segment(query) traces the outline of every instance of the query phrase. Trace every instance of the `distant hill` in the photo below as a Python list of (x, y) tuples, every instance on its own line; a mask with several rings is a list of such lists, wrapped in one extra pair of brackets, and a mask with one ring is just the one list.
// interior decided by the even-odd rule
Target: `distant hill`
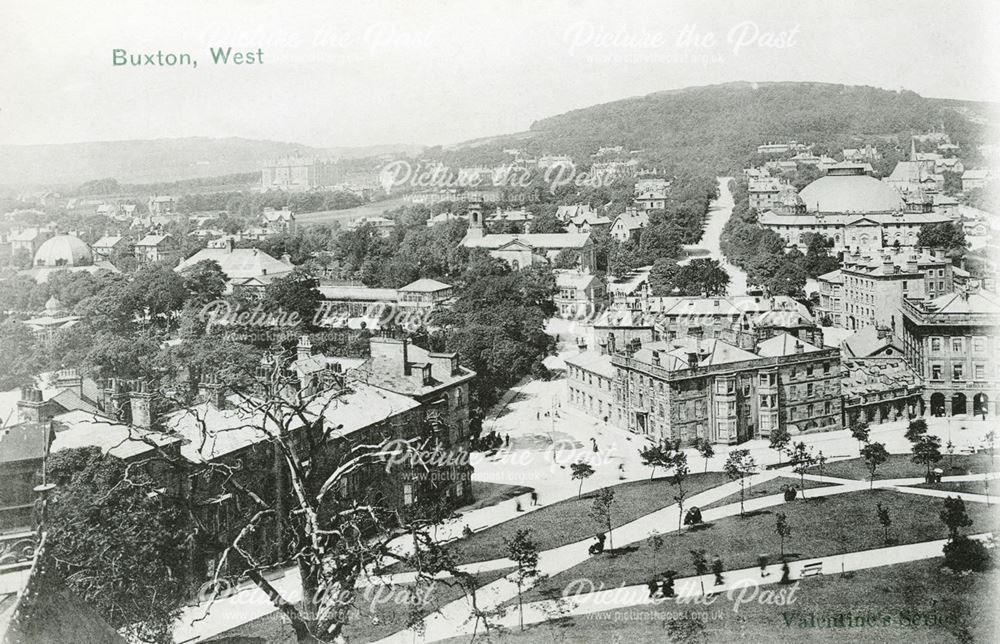
[(871, 87), (799, 82), (762, 83), (741, 82), (660, 92), (580, 109), (534, 122), (526, 132), (481, 139), (433, 150), (451, 163), (464, 164), (502, 160), (504, 147), (525, 148), (529, 154), (570, 154), (576, 159), (586, 159), (601, 146), (623, 145), (627, 150), (641, 150), (643, 159), (665, 164), (688, 163), (721, 173), (734, 171), (760, 143), (793, 139), (833, 151), (865, 141), (899, 139), (904, 145), (909, 134), (943, 129), (955, 142), (970, 147), (986, 141), (986, 130), (995, 122), (995, 104), (927, 98), (910, 91), (892, 91)]
[(263, 162), (276, 157), (297, 153), (304, 155), (334, 158), (360, 158), (388, 153), (418, 154), (423, 146), (411, 145), (383, 145), (360, 148), (317, 148), (293, 143), (235, 138), (192, 137), (188, 138), (97, 142), (48, 145), (0, 145), (0, 184), (11, 186), (43, 185), (50, 186), (61, 185), (72, 186), (95, 179), (113, 178), (124, 184), (164, 182), (259, 171)]

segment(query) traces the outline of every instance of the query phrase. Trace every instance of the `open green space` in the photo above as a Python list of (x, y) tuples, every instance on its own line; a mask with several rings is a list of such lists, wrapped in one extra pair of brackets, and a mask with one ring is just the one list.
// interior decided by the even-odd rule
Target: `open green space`
[[(763, 644), (778, 642), (852, 644), (944, 644), (997, 641), (998, 626), (993, 593), (1000, 581), (998, 571), (959, 576), (942, 569), (943, 559), (939, 558), (859, 571), (844, 577), (837, 575), (814, 577), (801, 581), (793, 603), (785, 606), (762, 605), (756, 601), (744, 604), (734, 613), (732, 602), (723, 597), (710, 607), (666, 603), (564, 618), (527, 627), (524, 632), (513, 631), (494, 635), (488, 641), (517, 644), (606, 644), (610, 642), (670, 642), (664, 622), (684, 612), (704, 613), (705, 639), (709, 643), (747, 642)], [(454, 638), (443, 642), (457, 644), (469, 638)]]
[[(977, 454), (958, 454), (951, 456), (944, 454), (942, 460), (931, 467), (943, 470), (945, 476), (952, 475), (983, 473), (992, 471), (990, 455), (983, 453)], [(891, 454), (888, 460), (877, 468), (875, 480), (921, 477), (926, 476), (926, 466), (912, 462), (912, 454)], [(826, 463), (823, 468), (823, 475), (833, 477), (860, 480), (869, 480), (869, 470), (863, 459), (855, 458), (846, 460)], [(818, 466), (810, 469), (808, 473), (820, 475)]]
[[(783, 493), (786, 487), (791, 486), (799, 490), (797, 498), (801, 498), (802, 483), (798, 477), (787, 477), (781, 476), (752, 486), (745, 490), (744, 500), (748, 501), (752, 499)], [(737, 492), (712, 503), (702, 506), (701, 509), (720, 507), (732, 503), (739, 502), (741, 495)], [(825, 487), (829, 487), (833, 483), (805, 480), (804, 485), (806, 490)]]
[[(374, 641), (406, 628), (415, 621), (417, 611), (422, 616), (429, 615), (449, 603), (466, 595), (466, 590), (453, 579), (426, 582), (376, 586), (362, 595), (355, 603), (356, 611), (344, 633), (349, 642), (361, 643)], [(514, 569), (501, 569), (475, 575), (477, 588), (511, 573)]]
[[(550, 549), (592, 537), (599, 529), (589, 515), (597, 492), (591, 491), (578, 498), (574, 497), (542, 508), (451, 543), (448, 547), (455, 555), (459, 563), (487, 560), (505, 556), (504, 538), (511, 539), (519, 529), (530, 529), (540, 551)], [(615, 498), (612, 519), (614, 526), (619, 526), (673, 504), (676, 487), (666, 478), (657, 479), (637, 481), (614, 486)], [(729, 481), (725, 474), (718, 472), (691, 474), (683, 485), (689, 498), (698, 493)], [(567, 486), (575, 484), (567, 475)], [(662, 531), (668, 531), (676, 526), (665, 526)]]
[[(696, 574), (691, 562), (690, 549), (704, 549), (709, 560), (718, 553), (727, 569), (754, 567), (760, 554), (767, 554), (773, 563), (780, 558), (780, 543), (775, 531), (777, 513), (784, 513), (792, 531), (785, 543), (785, 555), (789, 560), (803, 559), (882, 547), (886, 545), (876, 511), (876, 504), (880, 503), (889, 510), (892, 525), (889, 532), (892, 545), (928, 541), (947, 537), (947, 529), (938, 516), (943, 507), (943, 499), (885, 490), (873, 490), (796, 501), (745, 515), (723, 518), (677, 534), (664, 535), (664, 543), (654, 561), (652, 548), (646, 540), (597, 556), (552, 577), (528, 592), (532, 601), (559, 595), (566, 584), (575, 579), (586, 578), (606, 588), (646, 583), (670, 568), (683, 577)], [(963, 532), (967, 534), (998, 530), (1000, 517), (984, 504), (966, 503), (966, 510), (975, 523)]]

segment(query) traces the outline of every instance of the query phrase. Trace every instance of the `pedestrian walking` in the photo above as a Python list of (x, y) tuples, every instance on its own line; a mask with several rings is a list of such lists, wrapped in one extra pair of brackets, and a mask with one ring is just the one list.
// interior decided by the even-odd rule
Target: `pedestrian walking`
[(510, 444), (510, 441), (509, 434), (505, 434), (505, 447), (509, 448)]
[(782, 576), (778, 584), (786, 584), (790, 583), (790, 569), (786, 560), (782, 560)]
[(530, 494), (531, 502), (532, 506), (536, 506), (539, 505), (538, 502), (538, 495), (537, 491), (532, 491)]
[(675, 596), (674, 585), (674, 576), (671, 574), (667, 576), (666, 580), (662, 582), (661, 589), (662, 595), (666, 598), (671, 598)]
[(764, 554), (758, 555), (758, 564), (760, 568), (761, 578), (769, 576), (766, 570), (769, 560), (768, 556)]
[(652, 598), (655, 596), (659, 588), (658, 584), (654, 579), (648, 582), (647, 586), (649, 590), (649, 597)]
[(720, 557), (717, 555), (712, 559), (711, 569), (715, 577), (715, 581), (714, 585), (718, 586), (724, 584), (723, 571), (723, 563)]

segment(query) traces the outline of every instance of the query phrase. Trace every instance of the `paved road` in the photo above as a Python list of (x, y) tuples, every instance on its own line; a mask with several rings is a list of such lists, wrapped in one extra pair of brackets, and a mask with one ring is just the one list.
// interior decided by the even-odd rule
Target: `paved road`
[[(734, 204), (733, 196), (728, 186), (731, 177), (717, 177), (720, 196), (710, 206), (703, 237), (696, 248), (708, 252), (707, 257), (713, 258), (719, 261), (730, 276), (730, 283), (728, 291), (730, 295), (741, 295), (747, 293), (747, 276), (743, 270), (727, 261), (722, 253), (720, 246), (720, 239), (723, 228), (731, 215)], [(706, 257), (706, 255), (696, 254), (697, 257)]]

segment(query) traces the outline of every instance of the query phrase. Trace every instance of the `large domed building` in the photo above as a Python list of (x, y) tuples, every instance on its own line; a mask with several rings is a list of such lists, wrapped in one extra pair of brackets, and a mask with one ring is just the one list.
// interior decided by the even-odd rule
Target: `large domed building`
[(33, 266), (50, 268), (61, 267), (89, 266), (93, 264), (93, 258), (90, 247), (76, 236), (63, 234), (54, 236), (46, 241), (39, 247), (34, 256)]
[(838, 167), (830, 167), (827, 174), (806, 186), (799, 194), (808, 212), (835, 213), (860, 213), (864, 214), (889, 213), (903, 210), (905, 205), (900, 193), (889, 185), (864, 173), (863, 166), (852, 166)]
[(30, 276), (39, 284), (47, 282), (49, 275), (61, 271), (81, 271), (93, 273), (103, 270), (114, 272), (120, 272), (114, 265), (107, 261), (101, 260), (95, 261), (90, 247), (75, 235), (61, 234), (50, 238), (40, 245), (34, 255), (32, 267), (19, 272), (19, 274)]
[(772, 208), (759, 216), (758, 221), (761, 226), (774, 231), (785, 239), (787, 247), (805, 251), (809, 234), (820, 233), (834, 241), (833, 251), (878, 251), (885, 246), (915, 247), (920, 229), (925, 225), (951, 221), (948, 216), (935, 213), (925, 200), (908, 202), (891, 186), (869, 175), (867, 165), (842, 163), (829, 168), (827, 174), (804, 187), (796, 196), (793, 189), (784, 189), (775, 200)]

